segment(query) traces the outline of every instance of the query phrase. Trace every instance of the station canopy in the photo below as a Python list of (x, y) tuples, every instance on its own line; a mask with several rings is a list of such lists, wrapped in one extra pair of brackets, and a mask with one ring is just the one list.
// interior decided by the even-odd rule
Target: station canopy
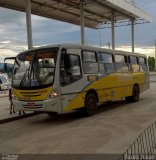
[[(84, 23), (85, 27), (92, 28), (96, 29), (97, 28), (111, 24), (111, 21), (112, 13), (114, 13), (114, 20), (116, 25), (121, 24), (121, 23), (128, 24), (131, 20), (135, 20), (135, 23), (140, 23), (149, 22), (151, 21), (151, 17), (145, 12), (139, 8), (134, 4), (127, 0), (83, 0), (84, 8)], [(31, 0), (31, 10), (32, 14), (53, 19), (78, 25), (80, 25), (80, 0)], [(26, 0), (0, 0), (0, 6), (16, 10), (25, 12), (25, 5)]]

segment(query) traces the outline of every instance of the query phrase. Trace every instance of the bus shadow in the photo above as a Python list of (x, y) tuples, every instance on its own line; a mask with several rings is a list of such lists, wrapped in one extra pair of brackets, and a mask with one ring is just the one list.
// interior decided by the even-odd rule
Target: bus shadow
[(125, 103), (127, 102), (124, 100), (120, 100), (122, 101), (117, 101), (107, 102), (99, 105), (98, 108), (97, 114), (100, 113), (104, 112), (118, 108), (123, 107), (129, 103)]
[[(35, 121), (33, 121), (33, 123), (38, 124), (48, 124), (59, 125), (63, 124), (72, 123), (74, 121), (76, 121), (81, 120), (86, 118), (89, 119), (87, 118), (92, 118), (92, 116), (90, 117), (86, 117), (83, 113), (82, 111), (72, 111), (70, 112), (61, 114), (57, 114), (59, 115), (52, 117), (54, 116), (48, 116), (48, 115), (46, 116), (45, 114), (44, 118), (38, 119)], [(102, 113), (118, 108), (124, 107), (127, 103), (123, 100), (121, 101), (110, 102), (108, 103), (109, 102), (102, 104), (98, 105), (98, 109), (96, 114), (93, 116), (98, 116), (98, 114)]]

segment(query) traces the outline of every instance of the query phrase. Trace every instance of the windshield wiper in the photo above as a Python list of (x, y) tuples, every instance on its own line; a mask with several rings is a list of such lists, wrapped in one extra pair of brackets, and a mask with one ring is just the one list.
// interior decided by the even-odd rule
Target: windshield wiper
[(28, 76), (28, 80), (30, 80), (30, 76), (29, 73), (30, 69), (27, 69), (24, 74), (20, 83), (19, 87), (21, 87), (26, 80), (26, 76)]

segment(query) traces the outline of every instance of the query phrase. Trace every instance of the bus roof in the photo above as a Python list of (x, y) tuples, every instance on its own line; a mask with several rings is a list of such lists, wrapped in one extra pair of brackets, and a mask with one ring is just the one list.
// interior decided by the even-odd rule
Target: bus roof
[[(96, 50), (101, 51), (103, 51), (114, 54), (116, 53), (117, 54), (124, 54), (128, 55), (141, 56), (146, 57), (146, 55), (144, 54), (134, 52), (130, 52), (121, 50), (116, 50), (103, 48), (95, 46), (82, 45), (78, 44), (72, 44), (68, 43), (66, 44), (59, 44), (47, 45), (43, 46), (35, 47), (34, 48), (28, 51), (32, 51), (33, 51), (37, 49), (46, 49), (56, 47), (63, 48), (78, 49), (91, 50), (98, 51)], [(28, 50), (26, 51), (23, 52), (27, 52)]]

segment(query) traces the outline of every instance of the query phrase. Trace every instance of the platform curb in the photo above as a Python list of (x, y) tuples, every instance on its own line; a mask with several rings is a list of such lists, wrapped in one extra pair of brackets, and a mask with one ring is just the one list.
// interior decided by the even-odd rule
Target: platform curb
[(25, 118), (37, 115), (42, 114), (40, 113), (36, 112), (38, 113), (31, 113), (22, 115), (18, 115), (14, 117), (10, 117), (5, 119), (0, 120), (0, 124), (8, 123), (13, 121)]

